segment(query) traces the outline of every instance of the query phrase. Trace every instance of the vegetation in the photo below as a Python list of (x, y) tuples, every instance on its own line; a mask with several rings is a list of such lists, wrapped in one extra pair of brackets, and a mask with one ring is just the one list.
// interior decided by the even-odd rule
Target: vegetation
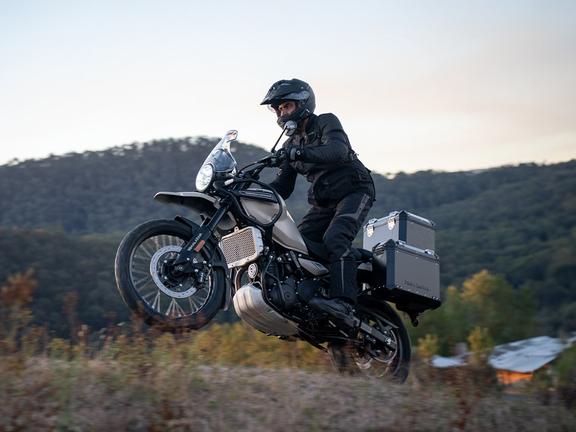
[[(494, 275), (484, 270), (465, 280), (461, 288), (450, 286), (446, 291), (443, 305), (438, 310), (424, 314), (422, 325), (412, 330), (412, 340), (422, 340), (422, 350), (431, 354), (440, 354), (449, 355), (457, 344), (466, 342), (476, 351), (490, 348), (494, 343), (500, 344), (534, 336), (539, 333), (536, 324), (536, 306), (533, 292), (528, 289), (514, 289), (503, 277)], [(437, 352), (431, 352), (432, 347), (437, 347)]]
[[(30, 230), (0, 230), (0, 280), (5, 280), (12, 275), (32, 271), (39, 285), (30, 308), (36, 318), (36, 324), (45, 326), (60, 337), (72, 337), (69, 333), (71, 319), (84, 324), (95, 330), (106, 327), (111, 323), (128, 320), (129, 315), (115, 288), (113, 272), (113, 260), (118, 241), (117, 237), (98, 236), (81, 238), (43, 230)], [(73, 308), (76, 316), (70, 318), (70, 312)]]
[[(70, 319), (72, 340), (50, 337), (44, 328), (32, 325), (30, 305), (38, 285), (31, 272), (10, 277), (0, 289), (2, 324), (0, 336), (0, 430), (172, 430), (176, 431), (215, 430), (357, 430), (426, 431), (445, 430), (570, 431), (576, 427), (576, 413), (558, 403), (547, 405), (528, 395), (518, 398), (504, 398), (497, 387), (478, 380), (473, 370), (460, 370), (445, 376), (436, 375), (417, 362), (408, 384), (400, 386), (354, 377), (333, 375), (323, 354), (307, 345), (280, 341), (264, 336), (238, 323), (212, 326), (205, 331), (177, 335), (157, 333), (134, 322), (130, 328), (112, 326), (91, 335), (87, 328)], [(67, 312), (73, 316), (72, 301)]]

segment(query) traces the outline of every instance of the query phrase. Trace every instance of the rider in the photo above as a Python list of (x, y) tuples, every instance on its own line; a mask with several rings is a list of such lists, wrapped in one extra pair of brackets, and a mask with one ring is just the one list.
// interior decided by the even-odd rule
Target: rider
[[(358, 293), (355, 256), (352, 252), (351, 244), (362, 225), (374, 200), (375, 195), (374, 184), (369, 171), (358, 159), (338, 118), (330, 113), (315, 115), (315, 96), (313, 90), (306, 82), (296, 79), (278, 81), (272, 85), (261, 104), (268, 105), (276, 113), (278, 125), (290, 135), (278, 152), (280, 169), (276, 178), (271, 184), (284, 199), (288, 198), (294, 190), (297, 174), (303, 174), (311, 184), (308, 193), (308, 201), (312, 206), (298, 227), (301, 233), (306, 239), (326, 245), (331, 276), (330, 298), (314, 297), (308, 304), (340, 319), (345, 319), (350, 315)], [(285, 126), (291, 121), (296, 123), (295, 130)]]

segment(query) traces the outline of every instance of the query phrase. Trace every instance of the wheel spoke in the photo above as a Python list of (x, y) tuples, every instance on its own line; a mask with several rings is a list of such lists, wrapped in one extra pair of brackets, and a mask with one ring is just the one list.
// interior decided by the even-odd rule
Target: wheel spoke
[(158, 288), (153, 282), (150, 278), (141, 278), (137, 280), (133, 280), (135, 288), (140, 292), (144, 290), (144, 288), (148, 287), (149, 286), (158, 289)]
[(198, 310), (198, 307), (194, 298), (194, 296), (189, 296), (188, 299), (190, 306), (190, 310), (192, 314)]
[(153, 242), (156, 247), (156, 250), (161, 249), (163, 246), (160, 244), (161, 236), (156, 236), (154, 237), (153, 238)]
[(159, 293), (159, 290), (155, 289), (152, 290), (145, 294), (141, 294), (141, 298), (147, 302), (149, 305), (150, 303), (149, 299), (156, 293)]
[(148, 282), (137, 288), (137, 290), (139, 293), (140, 297), (144, 298), (149, 297), (156, 292), (160, 292), (157, 286), (149, 281)]
[(161, 292), (158, 290), (156, 295), (152, 304), (152, 308), (158, 311), (160, 311), (160, 302)]
[(149, 268), (143, 268), (133, 267), (132, 269), (132, 273), (134, 276), (141, 275), (142, 278), (150, 278)]
[(153, 256), (154, 252), (147, 244), (149, 240), (150, 239), (148, 239), (141, 243), (138, 249), (139, 254), (140, 254), (145, 258), (149, 259)]
[(180, 317), (185, 315), (184, 311), (178, 303), (175, 298), (172, 298), (172, 299), (166, 311), (166, 316)]
[(140, 256), (140, 254), (134, 256), (133, 261), (137, 261), (142, 262), (142, 263), (147, 265), (150, 261), (150, 257), (146, 256)]

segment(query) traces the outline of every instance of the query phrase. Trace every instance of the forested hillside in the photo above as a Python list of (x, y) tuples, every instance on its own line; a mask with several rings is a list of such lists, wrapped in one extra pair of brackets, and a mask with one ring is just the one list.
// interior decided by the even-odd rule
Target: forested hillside
[[(212, 139), (165, 140), (143, 144), (134, 144), (103, 151), (52, 157), (41, 160), (30, 160), (10, 166), (0, 167), (0, 226), (36, 227), (60, 229), (70, 233), (84, 233), (122, 231), (135, 224), (152, 217), (172, 215), (173, 211), (167, 209), (152, 200), (155, 193), (161, 190), (194, 190), (196, 172), (215, 143)], [(239, 145), (238, 160), (243, 163), (264, 155), (263, 150), (250, 146)]]
[[(115, 248), (121, 234), (137, 223), (156, 217), (171, 217), (186, 210), (159, 204), (151, 198), (160, 190), (193, 190), (196, 171), (216, 141), (205, 138), (185, 138), (134, 144), (102, 151), (51, 157), (46, 159), (17, 162), (0, 167), (0, 281), (18, 271), (35, 268), (40, 287), (35, 312), (47, 311), (46, 319), (55, 325), (62, 319), (63, 293), (74, 291), (81, 293), (78, 300), (81, 319), (96, 327), (104, 322), (103, 311), (111, 310), (125, 314), (113, 290), (112, 264)], [(565, 163), (545, 166), (530, 164), (479, 171), (450, 173), (426, 171), (413, 174), (400, 173), (392, 178), (374, 174), (378, 198), (369, 217), (378, 217), (397, 209), (406, 209), (433, 220), (438, 224), (437, 251), (441, 258), (443, 287), (460, 283), (483, 268), (501, 274), (514, 286), (532, 289), (537, 298), (541, 317), (549, 328), (562, 328), (575, 321), (576, 307), (576, 160)], [(307, 207), (305, 196), (306, 182), (301, 180), (288, 205), (297, 221)], [(265, 150), (244, 144), (234, 144), (233, 152), (241, 165), (264, 155)]]

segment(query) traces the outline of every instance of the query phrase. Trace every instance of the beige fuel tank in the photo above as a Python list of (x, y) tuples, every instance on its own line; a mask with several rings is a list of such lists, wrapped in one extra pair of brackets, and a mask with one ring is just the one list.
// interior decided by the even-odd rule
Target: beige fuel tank
[[(244, 191), (240, 199), (241, 204), (246, 213), (261, 223), (269, 223), (279, 210), (278, 202), (274, 202), (274, 196), (270, 191), (263, 189), (249, 189)], [(282, 199), (282, 202), (284, 211), (273, 228), (273, 240), (285, 247), (308, 255), (308, 253), (306, 245), (293, 219), (287, 210), (285, 203)]]

